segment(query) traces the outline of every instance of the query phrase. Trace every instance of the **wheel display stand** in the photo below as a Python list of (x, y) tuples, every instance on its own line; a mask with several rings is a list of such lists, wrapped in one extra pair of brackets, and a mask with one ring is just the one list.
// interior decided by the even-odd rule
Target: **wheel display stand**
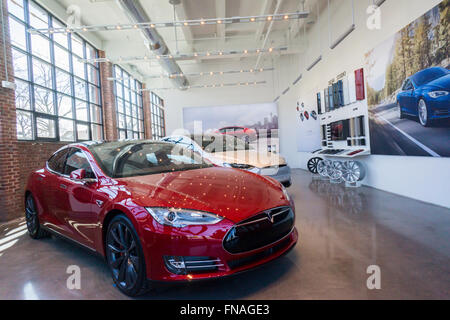
[(329, 180), (331, 185), (338, 185), (345, 181), (345, 188), (357, 188), (361, 187), (363, 178), (364, 180), (366, 173), (364, 165), (360, 162), (352, 160), (346, 161), (335, 161), (316, 157), (309, 160), (307, 165), (308, 169), (312, 174), (312, 181), (320, 181)]

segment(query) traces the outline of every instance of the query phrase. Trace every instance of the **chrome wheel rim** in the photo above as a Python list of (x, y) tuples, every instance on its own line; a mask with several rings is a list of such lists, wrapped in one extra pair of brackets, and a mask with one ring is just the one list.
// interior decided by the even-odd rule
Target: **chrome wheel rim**
[(117, 285), (124, 289), (129, 289), (134, 287), (137, 283), (140, 266), (140, 261), (137, 244), (131, 231), (128, 226), (121, 222), (116, 222), (109, 230), (107, 238), (107, 249), (108, 259), (113, 275), (115, 282), (116, 280)]
[(37, 231), (38, 225), (39, 224), (38, 219), (37, 213), (34, 202), (32, 196), (28, 196), (26, 200), (25, 209), (26, 220), (27, 228), (30, 234), (34, 235)]
[(420, 122), (422, 125), (426, 125), (427, 123), (427, 110), (425, 102), (422, 100), (420, 100), (419, 105), (419, 118)]

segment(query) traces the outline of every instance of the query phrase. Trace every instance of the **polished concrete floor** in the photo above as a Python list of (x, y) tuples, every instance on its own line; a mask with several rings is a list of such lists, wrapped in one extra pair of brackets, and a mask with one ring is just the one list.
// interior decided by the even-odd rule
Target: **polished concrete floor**
[[(300, 170), (293, 170), (293, 186), (288, 190), (295, 199), (297, 214), (297, 226), (300, 232), (300, 241), (293, 251), (282, 258), (260, 268), (231, 278), (207, 282), (158, 287), (140, 298), (149, 299), (450, 299), (450, 210), (365, 187), (356, 190), (322, 181), (313, 181), (309, 174)], [(18, 220), (0, 227), (0, 299), (129, 299), (114, 288), (105, 262), (100, 258), (57, 237), (36, 241), (27, 237), (24, 220)], [(81, 270), (81, 290), (69, 290), (66, 285), (69, 276), (66, 272), (69, 265), (78, 265)], [(372, 265), (380, 266), (381, 289), (368, 290), (367, 285), (367, 268)]]

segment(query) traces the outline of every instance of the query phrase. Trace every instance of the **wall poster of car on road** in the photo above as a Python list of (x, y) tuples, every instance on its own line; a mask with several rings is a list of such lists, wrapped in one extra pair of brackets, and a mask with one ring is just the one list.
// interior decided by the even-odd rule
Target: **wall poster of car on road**
[(371, 154), (446, 157), (450, 157), (450, 4), (450, 0), (445, 0), (435, 7), (366, 54), (367, 92), (368, 99), (371, 143)]

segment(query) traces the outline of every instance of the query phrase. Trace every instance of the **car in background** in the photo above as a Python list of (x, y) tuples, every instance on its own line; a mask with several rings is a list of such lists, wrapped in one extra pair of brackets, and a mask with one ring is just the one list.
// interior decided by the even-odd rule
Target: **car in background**
[(245, 170), (273, 178), (282, 184), (286, 187), (290, 187), (292, 183), (291, 180), (291, 170), (284, 157), (270, 152), (259, 152), (246, 142), (233, 136), (210, 134), (201, 134), (188, 136), (178, 135), (167, 136), (161, 139), (163, 141), (181, 145), (200, 154), (207, 159), (216, 165)]
[(225, 127), (217, 130), (216, 133), (227, 135), (235, 136), (236, 137), (242, 139), (247, 142), (255, 141), (258, 137), (257, 132), (256, 130), (249, 128), (242, 127), (238, 126), (233, 126), (229, 127)]
[(440, 119), (450, 118), (450, 70), (440, 67), (432, 67), (418, 72), (405, 80), (401, 90), (397, 96), (397, 105), (399, 118), (402, 119), (406, 115), (418, 116), (421, 125), (426, 127), (430, 125), (433, 120)]
[(27, 184), (25, 196), (25, 216), (29, 235), (36, 240), (55, 233), (105, 257), (116, 287), (126, 294), (132, 296), (145, 292), (150, 284), (149, 280), (178, 282), (222, 277), (248, 270), (280, 257), (294, 247), (299, 236), (295, 226), (295, 207), (284, 187), (275, 181), (250, 172), (215, 166), (196, 153), (174, 144), (155, 141), (123, 141), (100, 143), (76, 143), (65, 146), (53, 154), (44, 167), (32, 173)]

